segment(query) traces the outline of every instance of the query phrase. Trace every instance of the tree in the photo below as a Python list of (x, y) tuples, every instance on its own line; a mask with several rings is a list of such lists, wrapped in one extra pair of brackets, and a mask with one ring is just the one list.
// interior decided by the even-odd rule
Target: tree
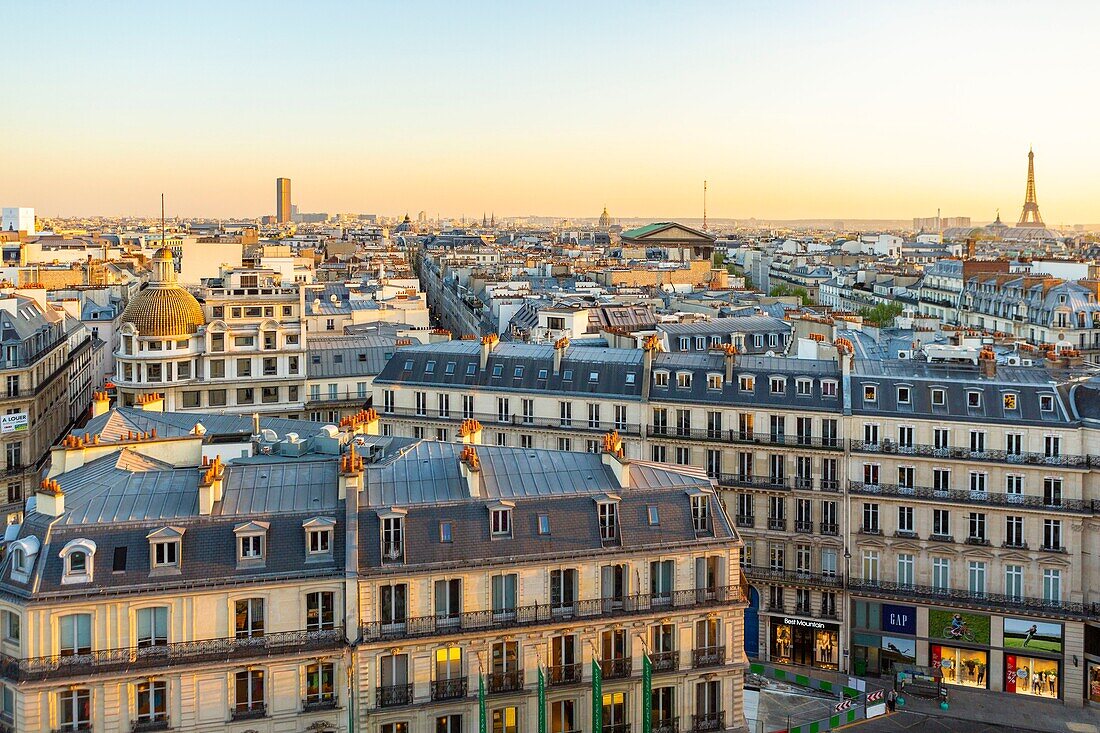
[(872, 307), (860, 309), (859, 314), (866, 322), (878, 327), (883, 327), (891, 325), (894, 319), (901, 314), (903, 310), (903, 306), (898, 303), (883, 303)]
[(800, 298), (800, 303), (804, 306), (812, 304), (807, 289), (800, 287), (793, 287), (784, 284), (772, 288), (769, 294), (774, 297), (781, 297), (794, 296)]

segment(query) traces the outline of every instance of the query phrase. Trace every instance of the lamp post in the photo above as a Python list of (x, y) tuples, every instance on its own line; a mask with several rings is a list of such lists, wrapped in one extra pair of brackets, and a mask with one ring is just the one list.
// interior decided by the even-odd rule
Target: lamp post
[(845, 568), (845, 572), (843, 581), (842, 592), (843, 601), (846, 607), (841, 617), (843, 620), (841, 627), (841, 650), (843, 657), (845, 674), (851, 675), (850, 639), (849, 636), (850, 632), (848, 624), (849, 616), (851, 612), (851, 606), (848, 588), (849, 584), (851, 553), (846, 543), (844, 552)]

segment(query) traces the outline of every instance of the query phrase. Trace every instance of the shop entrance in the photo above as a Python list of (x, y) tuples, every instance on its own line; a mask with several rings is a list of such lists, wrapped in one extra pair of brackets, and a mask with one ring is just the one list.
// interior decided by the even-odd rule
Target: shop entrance
[(792, 629), (793, 642), (792, 645), (792, 664), (810, 666), (814, 664), (814, 640), (815, 634), (813, 630), (795, 625)]

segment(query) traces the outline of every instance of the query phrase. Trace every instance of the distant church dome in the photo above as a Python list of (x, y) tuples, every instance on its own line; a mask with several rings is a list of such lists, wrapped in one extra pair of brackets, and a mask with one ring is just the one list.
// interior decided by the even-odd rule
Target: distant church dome
[(611, 219), (608, 212), (606, 205), (599, 219), (599, 228), (606, 228), (610, 227), (611, 223)]
[(152, 256), (153, 275), (147, 288), (141, 291), (132, 298), (121, 316), (122, 323), (130, 323), (136, 328), (140, 336), (163, 337), (192, 336), (206, 323), (205, 315), (197, 299), (177, 283), (172, 252), (167, 248), (162, 247)]

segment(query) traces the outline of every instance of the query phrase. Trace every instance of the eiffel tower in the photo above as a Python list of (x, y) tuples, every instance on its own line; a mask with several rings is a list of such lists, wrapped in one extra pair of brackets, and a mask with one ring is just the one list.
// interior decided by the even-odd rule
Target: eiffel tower
[(1045, 227), (1039, 211), (1036, 197), (1034, 169), (1034, 152), (1029, 147), (1028, 161), (1028, 173), (1025, 200), (1020, 218), (1017, 227)]

